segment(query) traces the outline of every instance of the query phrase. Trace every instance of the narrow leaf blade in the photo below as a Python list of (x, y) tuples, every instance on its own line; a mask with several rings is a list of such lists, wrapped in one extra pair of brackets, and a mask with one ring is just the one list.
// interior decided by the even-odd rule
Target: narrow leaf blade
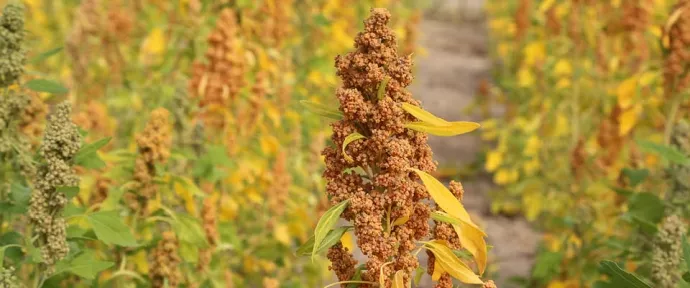
[(348, 155), (345, 150), (347, 146), (348, 145), (353, 142), (360, 139), (367, 138), (359, 133), (355, 132), (348, 135), (343, 142), (342, 148), (341, 149), (345, 160), (351, 163), (354, 161), (351, 156)]
[(425, 124), (432, 126), (445, 127), (451, 126), (451, 123), (443, 119), (438, 117), (427, 111), (417, 106), (407, 103), (402, 103), (402, 108), (407, 112)]
[(451, 124), (448, 126), (436, 126), (428, 124), (424, 122), (412, 122), (404, 124), (404, 127), (412, 130), (438, 136), (454, 136), (463, 134), (471, 132), (479, 128), (480, 124), (473, 122), (459, 121), (454, 122), (448, 122)]
[(317, 247), (320, 247), (328, 233), (332, 230), (340, 216), (345, 209), (349, 203), (349, 200), (345, 200), (334, 206), (324, 213), (317, 223), (314, 234), (314, 245), (312, 249), (312, 260), (317, 251)]
[(328, 107), (324, 105), (305, 100), (299, 102), (309, 111), (320, 116), (336, 120), (340, 120), (343, 118), (343, 114), (339, 110)]
[(49, 80), (43, 79), (36, 79), (28, 81), (25, 85), (25, 87), (31, 90), (38, 92), (45, 92), (53, 94), (66, 94), (69, 90), (60, 84)]

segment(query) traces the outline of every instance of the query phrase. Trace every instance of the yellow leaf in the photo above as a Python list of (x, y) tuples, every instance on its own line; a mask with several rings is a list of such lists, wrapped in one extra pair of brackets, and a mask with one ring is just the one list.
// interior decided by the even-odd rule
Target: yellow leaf
[(620, 121), (619, 130), (619, 136), (625, 136), (630, 132), (637, 122), (638, 117), (638, 113), (642, 111), (642, 107), (638, 104), (633, 108), (627, 110), (621, 113), (619, 117), (619, 123)]
[(354, 242), (352, 234), (352, 232), (348, 231), (342, 235), (340, 240), (342, 245), (349, 251), (354, 251)]
[(392, 288), (402, 288), (409, 287), (409, 285), (405, 285), (404, 280), (404, 272), (401, 270), (399, 270), (395, 273), (394, 278), (392, 285)]
[(445, 271), (441, 265), (440, 265), (439, 261), (435, 261), (434, 266), (434, 271), (432, 275), (432, 280), (434, 281), (438, 281)]
[(536, 64), (544, 60), (546, 56), (546, 49), (544, 41), (536, 41), (527, 45), (524, 49), (525, 65), (531, 66)]
[(539, 6), (539, 12), (543, 14), (551, 8), (555, 2), (555, 0), (544, 0)]
[(425, 247), (431, 251), (436, 258), (436, 262), (449, 274), (454, 278), (468, 284), (483, 284), (483, 282), (465, 263), (461, 261), (445, 243), (445, 241), (433, 240), (425, 243)]
[(147, 258), (147, 254), (145, 250), (140, 250), (140, 251), (135, 254), (134, 254), (132, 263), (133, 262), (134, 263), (136, 271), (140, 273), (141, 274), (148, 274), (149, 270), (148, 260)]
[(528, 139), (526, 146), (524, 150), (524, 154), (527, 156), (532, 156), (537, 155), (540, 149), (542, 144), (540, 138), (534, 135), (533, 135)]
[(572, 67), (569, 61), (564, 59), (560, 59), (556, 64), (554, 68), (554, 72), (556, 76), (558, 76), (563, 77), (570, 76), (572, 72)]
[(387, 262), (383, 264), (380, 268), (379, 281), (379, 287), (386, 287), (385, 282), (386, 278), (384, 272), (385, 265), (386, 266), (391, 264), (395, 262), (390, 261), (392, 262)]
[(479, 269), (480, 275), (484, 273), (487, 265), (487, 246), (485, 241), (483, 232), (476, 227), (466, 224), (468, 223), (461, 222), (460, 226), (456, 224), (452, 225), (460, 240), (461, 246), (473, 255)]
[(402, 108), (407, 112), (419, 120), (429, 125), (433, 126), (437, 126), (446, 127), (452, 125), (449, 122), (436, 116), (425, 110), (421, 108), (408, 103), (402, 103)]
[(286, 245), (290, 245), (290, 237), (287, 226), (285, 224), (279, 223), (274, 226), (274, 235), (275, 239), (282, 243)]
[(166, 38), (164, 33), (161, 28), (157, 27), (152, 30), (146, 38), (142, 46), (142, 49), (145, 54), (152, 55), (160, 55), (165, 49), (166, 45)]
[(529, 68), (523, 67), (518, 72), (518, 82), (519, 86), (524, 88), (533, 86), (535, 82), (534, 76), (533, 75)]
[(616, 94), (619, 106), (624, 109), (630, 107), (631, 104), (636, 92), (638, 77), (630, 77), (621, 83), (616, 90)]
[(489, 172), (493, 172), (502, 164), (503, 158), (503, 153), (500, 151), (492, 151), (487, 154), (486, 164), (485, 165), (485, 169)]
[(343, 156), (347, 162), (351, 163), (355, 160), (352, 157), (347, 154), (345, 150), (346, 148), (350, 143), (360, 139), (367, 138), (359, 133), (355, 132), (356, 133), (352, 133), (346, 137), (344, 141), (341, 149), (343, 154)]
[(468, 213), (460, 201), (440, 182), (432, 176), (425, 172), (414, 168), (409, 169), (413, 171), (421, 178), (423, 183), (434, 202), (444, 211), (450, 215), (468, 224), (478, 228), (472, 221)]
[(450, 126), (435, 126), (422, 122), (412, 122), (404, 124), (404, 127), (410, 129), (420, 132), (427, 133), (438, 136), (454, 136), (463, 134), (471, 132), (479, 128), (480, 124), (474, 122), (460, 121), (454, 122), (449, 122)]
[(406, 215), (404, 216), (399, 218), (395, 220), (392, 224), (392, 226), (395, 226), (402, 225), (408, 222), (410, 217), (408, 216), (410, 215)]

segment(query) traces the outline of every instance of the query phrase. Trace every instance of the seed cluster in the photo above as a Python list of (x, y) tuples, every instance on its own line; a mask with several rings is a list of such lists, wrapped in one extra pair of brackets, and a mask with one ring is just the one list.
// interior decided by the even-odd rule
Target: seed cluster
[(20, 283), (18, 278), (14, 275), (15, 271), (14, 267), (5, 268), (1, 267), (0, 268), (0, 287), (3, 288), (19, 288), (23, 287)]
[(43, 132), (43, 121), (47, 113), (47, 106), (43, 102), (38, 95), (34, 94), (30, 96), (27, 96), (28, 100), (27, 104), (22, 111), (21, 115), (20, 128), (22, 132), (26, 135), (31, 138), (38, 138)]
[[(216, 28), (208, 38), (209, 47), (206, 53), (207, 64), (197, 63), (193, 65), (192, 77), (189, 84), (189, 89), (192, 96), (198, 98), (200, 107), (218, 106), (227, 109), (245, 85), (245, 78), (246, 66), (238, 38), (237, 18), (231, 9), (223, 9), (216, 24)], [(211, 127), (224, 127), (223, 116), (207, 111), (203, 117), (207, 125)]]
[(0, 87), (5, 87), (9, 86), (17, 81), (24, 71), (24, 65), (26, 61), (26, 51), (23, 45), (25, 33), (24, 28), (24, 11), (23, 6), (15, 4), (6, 5), (0, 18), (0, 50)]
[(619, 132), (620, 120), (619, 120), (622, 110), (620, 106), (616, 105), (609, 115), (609, 117), (601, 122), (597, 138), (598, 145), (604, 150), (604, 155), (599, 159), (599, 163), (602, 168), (607, 168), (614, 165), (620, 154), (624, 139), (620, 136)]
[(132, 209), (141, 213), (145, 214), (148, 209), (149, 200), (153, 199), (156, 196), (157, 188), (153, 180), (156, 175), (155, 163), (162, 163), (166, 162), (170, 155), (170, 148), (172, 140), (172, 129), (169, 120), (169, 112), (163, 108), (158, 108), (152, 112), (148, 123), (143, 132), (137, 136), (136, 140), (139, 151), (138, 156), (135, 161), (134, 174), (134, 180), (137, 184), (138, 195), (127, 194), (128, 202)]
[(686, 1), (679, 1), (674, 10), (675, 11), (682, 11), (680, 16), (667, 32), (669, 43), (668, 52), (664, 64), (664, 71), (665, 89), (667, 97), (670, 97), (678, 91), (684, 90), (690, 86), (690, 74), (686, 73), (690, 62), (690, 51), (687, 50), (690, 45), (690, 13), (687, 12), (690, 7), (690, 2)]
[(219, 234), (217, 226), (218, 211), (217, 207), (218, 203), (218, 197), (210, 195), (204, 199), (201, 211), (201, 219), (206, 238), (210, 246), (199, 253), (199, 258), (198, 269), (203, 272), (208, 266), (212, 260), (213, 252), (217, 244), (219, 238)]
[(531, 8), (532, 4), (532, 0), (519, 0), (517, 9), (514, 18), (515, 16), (516, 37), (516, 41), (521, 41), (525, 36), (529, 27), (530, 23)]
[(682, 245), (682, 236), (686, 234), (687, 228), (682, 218), (676, 215), (673, 215), (666, 218), (663, 222), (654, 240), (654, 245), (652, 249), (652, 281), (660, 288), (674, 288), (679, 282), (681, 278), (681, 273), (680, 264), (683, 252)]
[(44, 160), (43, 165), (39, 167), (34, 184), (35, 189), (31, 196), (28, 214), (39, 238), (43, 260), (50, 266), (66, 256), (69, 250), (66, 241), (66, 226), (65, 221), (61, 214), (68, 200), (64, 194), (56, 191), (57, 187), (71, 187), (78, 186), (79, 178), (75, 175), (71, 165), (73, 158), (81, 146), (81, 136), (75, 124), (71, 122), (71, 105), (66, 102), (57, 106), (54, 114), (50, 116), (42, 144), (39, 151)]
[[(162, 234), (162, 238), (153, 252), (150, 264), (150, 269), (149, 274), (151, 278), (151, 284), (153, 288), (172, 287), (178, 287), (182, 281), (182, 275), (179, 267), (181, 263), (181, 259), (178, 253), (178, 243), (176, 235), (172, 231), (167, 231)], [(167, 287), (165, 284), (167, 279)]]
[(83, 110), (75, 114), (73, 121), (83, 129), (92, 132), (96, 132), (105, 135), (112, 135), (114, 128), (113, 122), (109, 114), (107, 106), (99, 101), (89, 101)]
[[(429, 197), (425, 189), (408, 167), (430, 172), (436, 169), (426, 134), (404, 129), (403, 124), (415, 120), (401, 109), (401, 103), (419, 104), (405, 88), (412, 80), (410, 58), (397, 56), (395, 36), (386, 25), (390, 19), (390, 13), (384, 9), (371, 9), (371, 15), (365, 22), (364, 31), (359, 33), (355, 40), (355, 51), (336, 58), (337, 75), (341, 77), (343, 85), (336, 93), (344, 118), (332, 124), (333, 131), (332, 140), (336, 147), (324, 148), (326, 167), (324, 177), (327, 181), (327, 192), (332, 205), (345, 200), (350, 201), (342, 216), (353, 223), (358, 246), (368, 259), (361, 278), (366, 281), (377, 281), (383, 264), (392, 260), (382, 271), (389, 279), (394, 271), (405, 270), (408, 279), (410, 274), (420, 264), (410, 252), (415, 248), (415, 242), (428, 235), (430, 207), (423, 201)], [(355, 268), (350, 253), (336, 246), (327, 254), (340, 281), (348, 280)], [(346, 137), (355, 131), (367, 137), (348, 144), (346, 151), (353, 161), (349, 162), (340, 150)], [(409, 221), (399, 226), (384, 228), (387, 211), (390, 211), (390, 221), (403, 217), (409, 217)], [(377, 99), (377, 91), (383, 79), (390, 79), (381, 98)], [(344, 170), (359, 167), (371, 172), (369, 177)]]
[(7, 163), (14, 163), (16, 171), (19, 171), (26, 177), (33, 175), (34, 171), (34, 166), (29, 152), (31, 147), (29, 141), (19, 131), (19, 124), (17, 120), (20, 119), (21, 115), (28, 103), (28, 97), (21, 95), (15, 95), (12, 93), (5, 95), (0, 96), (0, 160)]

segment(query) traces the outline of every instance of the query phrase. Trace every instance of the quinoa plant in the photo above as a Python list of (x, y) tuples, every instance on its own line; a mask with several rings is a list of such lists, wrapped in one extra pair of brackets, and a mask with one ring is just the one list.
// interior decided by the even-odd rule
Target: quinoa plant
[[(411, 68), (412, 58), (398, 56), (395, 36), (387, 25), (391, 17), (387, 9), (371, 9), (371, 16), (364, 21), (364, 30), (355, 37), (355, 51), (336, 58), (337, 74), (344, 84), (335, 92), (340, 105), (337, 110), (311, 102), (303, 102), (309, 110), (340, 120), (333, 123), (332, 146), (324, 149), (326, 190), (332, 206), (319, 220), (312, 240), (304, 245), (301, 250), (310, 250), (312, 257), (328, 248), (328, 256), (333, 270), (344, 288), (348, 283), (359, 283), (361, 287), (403, 287), (412, 282), (414, 272), (419, 266), (417, 255), (421, 249), (428, 249), (436, 260), (433, 269), (434, 281), (444, 277), (437, 287), (453, 287), (447, 275), (466, 283), (477, 284), (485, 283), (469, 267), (452, 252), (452, 248), (465, 249), (473, 255), (480, 275), (486, 268), (486, 251), (485, 234), (472, 222), (460, 201), (437, 180), (430, 175), (436, 168), (427, 139), (427, 133), (444, 136), (462, 134), (476, 129), (478, 124), (467, 122), (449, 122), (434, 116), (420, 108), (419, 104), (405, 88), (412, 82)], [(352, 229), (357, 237), (357, 247), (368, 257), (365, 263), (358, 265), (351, 252), (339, 243), (340, 235)], [(435, 238), (430, 236), (430, 218), (438, 219)], [(340, 216), (353, 225), (333, 229)], [(442, 226), (452, 233), (442, 235)], [(432, 203), (441, 209), (432, 212)]]

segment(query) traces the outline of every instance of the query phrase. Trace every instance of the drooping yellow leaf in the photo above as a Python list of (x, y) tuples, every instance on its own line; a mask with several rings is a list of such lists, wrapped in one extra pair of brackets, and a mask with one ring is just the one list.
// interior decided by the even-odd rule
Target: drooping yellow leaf
[(483, 284), (483, 281), (463, 262), (457, 257), (444, 241), (432, 240), (423, 245), (432, 252), (436, 258), (436, 262), (449, 274), (454, 278), (464, 283), (471, 284)]
[(305, 100), (299, 102), (309, 111), (313, 113), (318, 115), (336, 120), (339, 120), (343, 118), (343, 114), (337, 109), (331, 108), (322, 104), (317, 103)]
[(342, 150), (343, 156), (347, 162), (351, 163), (354, 161), (351, 156), (348, 155), (345, 150), (346, 148), (350, 143), (360, 139), (367, 138), (359, 133), (355, 132), (356, 133), (352, 133), (346, 137), (341, 148)]
[(392, 285), (392, 288), (404, 288), (409, 287), (409, 285), (405, 285), (404, 280), (404, 272), (401, 270), (399, 270), (395, 273)]
[(142, 46), (142, 49), (145, 54), (152, 55), (160, 55), (164, 50), (167, 45), (166, 41), (167, 42), (164, 31), (159, 27), (152, 30), (146, 38)]
[(410, 129), (420, 132), (427, 133), (438, 136), (454, 136), (472, 132), (480, 127), (479, 123), (463, 121), (458, 121), (454, 122), (447, 122), (451, 124), (448, 126), (436, 126), (423, 122), (412, 122), (404, 124), (404, 127)]
[(446, 127), (451, 125), (451, 123), (434, 115), (431, 113), (417, 106), (407, 103), (402, 103), (402, 108), (407, 112), (422, 122), (431, 126), (435, 126)]
[[(468, 213), (460, 201), (440, 182), (432, 176), (425, 172), (414, 168), (409, 169), (413, 171), (421, 178), (424, 185), (434, 201), (442, 210), (461, 221), (477, 228), (477, 225), (472, 222)], [(487, 235), (482, 232), (485, 237)]]
[(435, 261), (434, 266), (434, 271), (431, 277), (433, 281), (438, 281), (445, 271), (441, 265), (440, 265), (439, 261)]
[(473, 255), (479, 269), (479, 274), (482, 275), (486, 269), (487, 263), (487, 245), (484, 236), (484, 232), (478, 228), (467, 224), (463, 222), (458, 225), (454, 224), (452, 225), (460, 240), (461, 246)]

